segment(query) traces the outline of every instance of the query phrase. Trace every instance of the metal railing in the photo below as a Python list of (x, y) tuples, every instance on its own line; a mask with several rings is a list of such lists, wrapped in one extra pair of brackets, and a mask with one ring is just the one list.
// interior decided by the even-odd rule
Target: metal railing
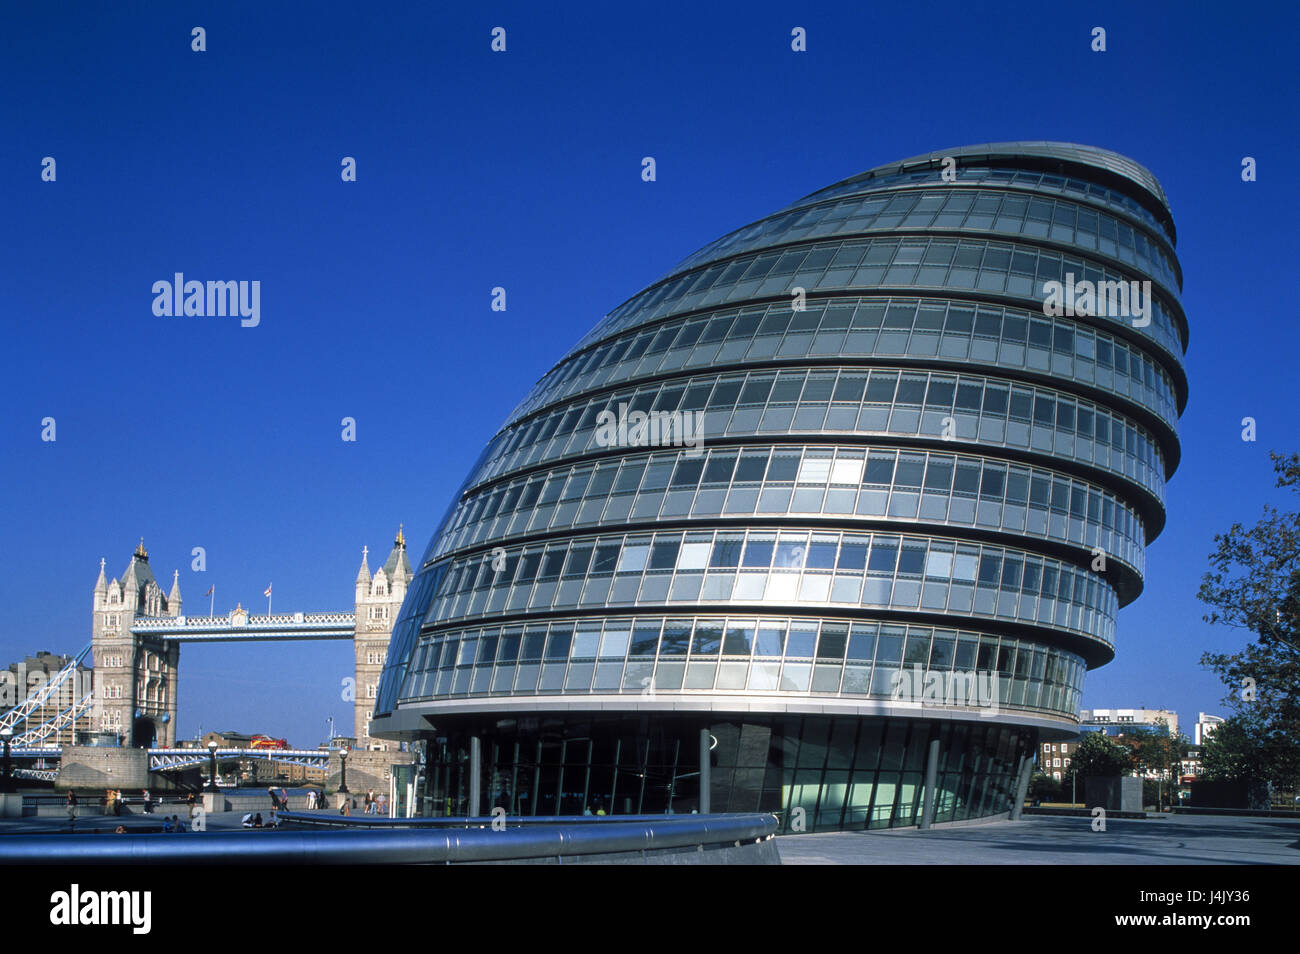
[[(336, 749), (291, 750), (287, 749), (260, 749), (220, 748), (216, 750), (217, 760), (253, 759), (321, 768), (327, 766), (331, 754), (340, 750)], [(211, 759), (207, 749), (149, 749), (150, 771), (156, 771), (188, 767), (196, 765), (207, 765)]]
[(277, 817), (285, 827), (351, 828), (397, 829), (402, 828), (510, 828), (540, 826), (608, 824), (614, 822), (640, 823), (685, 822), (703, 817), (723, 817), (714, 815), (684, 814), (680, 815), (658, 814), (534, 816), (435, 816), (395, 817), (361, 814), (346, 816), (340, 815), (336, 808), (317, 811), (295, 812), (278, 812)]
[(0, 864), (25, 865), (221, 864), (445, 864), (548, 860), (561, 862), (620, 855), (631, 861), (652, 860), (661, 855), (754, 847), (753, 860), (778, 863), (774, 845), (766, 845), (777, 833), (775, 815), (753, 814), (636, 817), (602, 817), (597, 823), (581, 822), (570, 816), (556, 822), (494, 830), (490, 826), (439, 830), (249, 831), (190, 833), (182, 837), (149, 835), (19, 835), (0, 838)]
[(232, 614), (224, 616), (178, 617), (135, 617), (128, 626), (132, 633), (179, 641), (214, 641), (279, 639), (336, 639), (353, 638), (355, 629), (355, 614), (343, 612), (298, 612), (272, 615)]

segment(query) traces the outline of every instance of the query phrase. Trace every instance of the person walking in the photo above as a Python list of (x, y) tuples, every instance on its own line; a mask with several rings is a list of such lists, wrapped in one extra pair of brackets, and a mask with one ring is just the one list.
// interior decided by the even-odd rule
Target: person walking
[(267, 791), (272, 803), (272, 810), (279, 808), (279, 798), (273, 786), (268, 786)]
[(146, 814), (152, 814), (152, 802), (150, 793), (148, 789), (144, 789), (142, 793), (143, 797), (143, 812)]

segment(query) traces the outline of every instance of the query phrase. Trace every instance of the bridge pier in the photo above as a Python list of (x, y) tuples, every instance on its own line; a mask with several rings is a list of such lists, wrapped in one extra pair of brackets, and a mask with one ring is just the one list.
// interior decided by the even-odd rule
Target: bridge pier
[(57, 789), (159, 789), (171, 786), (161, 778), (151, 779), (149, 769), (149, 754), (147, 750), (127, 747), (65, 746), (62, 751), (59, 772), (55, 784)]

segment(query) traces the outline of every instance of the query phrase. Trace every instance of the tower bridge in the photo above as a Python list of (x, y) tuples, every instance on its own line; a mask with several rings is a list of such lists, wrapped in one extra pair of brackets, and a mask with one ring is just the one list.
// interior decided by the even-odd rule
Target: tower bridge
[[(18, 669), (17, 704), (0, 712), (0, 734), (7, 739), (5, 764), (15, 777), (52, 780), (70, 787), (145, 787), (151, 774), (191, 768), (208, 762), (209, 751), (177, 747), (178, 687), (181, 643), (350, 640), (354, 649), (354, 755), (347, 760), (349, 775), (376, 787), (384, 785), (391, 766), (407, 758), (396, 742), (374, 738), (369, 731), (377, 686), (385, 661), (392, 628), (413, 574), (400, 527), (384, 565), (371, 572), (365, 546), (354, 582), (352, 612), (305, 611), (255, 615), (239, 605), (225, 615), (185, 615), (177, 570), (167, 593), (156, 581), (142, 539), (120, 578), (107, 579), (103, 558), (92, 594), (92, 640), (56, 672)], [(341, 749), (221, 749), (216, 757), (266, 760), (325, 769), (327, 777), (341, 771)], [(101, 744), (84, 745), (97, 737)]]
[[(17, 705), (0, 713), (0, 731), (8, 730), (14, 751), (50, 756), (85, 733), (116, 736), (122, 746), (150, 749), (155, 769), (164, 767), (165, 756), (175, 749), (181, 643), (331, 640), (351, 640), (354, 646), (354, 736), (357, 749), (380, 751), (396, 750), (396, 743), (374, 738), (368, 733), (376, 688), (385, 660), (393, 623), (413, 574), (400, 528), (385, 563), (372, 573), (365, 547), (354, 585), (352, 611), (253, 614), (240, 605), (224, 615), (184, 615), (178, 569), (166, 593), (154, 577), (142, 539), (120, 578), (107, 579), (103, 558), (92, 594), (92, 640), (58, 672), (43, 675), (38, 686), (21, 685)], [(89, 655), (94, 669), (83, 668), (82, 661)]]
[(375, 692), (387, 651), (392, 625), (413, 576), (403, 532), (399, 529), (385, 564), (372, 574), (368, 564), (368, 548), (363, 548), (361, 565), (354, 583), (353, 612), (298, 612), (256, 615), (239, 605), (226, 615), (187, 616), (183, 613), (178, 571), (174, 571), (171, 589), (165, 594), (153, 575), (142, 539), (120, 579), (106, 580), (103, 559), (94, 589), (92, 651), (95, 675), (90, 730), (119, 735), (127, 745), (146, 748), (175, 747), (181, 643), (295, 640), (351, 640), (354, 645), (355, 672), (354, 733), (358, 748), (381, 750), (396, 748), (394, 743), (370, 737), (369, 728)]

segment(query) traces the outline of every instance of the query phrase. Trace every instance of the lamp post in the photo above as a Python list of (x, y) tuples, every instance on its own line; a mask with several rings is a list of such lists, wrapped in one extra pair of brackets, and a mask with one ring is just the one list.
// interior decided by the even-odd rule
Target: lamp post
[(0, 737), (3, 741), (3, 774), (0, 778), (0, 793), (8, 794), (12, 792), (12, 779), (11, 746), (12, 728), (7, 726), (0, 730)]
[(341, 765), (341, 778), (338, 792), (345, 795), (351, 794), (346, 784), (346, 760), (350, 750), (346, 744), (340, 749)]
[(205, 791), (214, 792), (219, 791), (216, 781), (217, 771), (217, 766), (216, 753), (218, 745), (215, 740), (209, 740), (207, 747), (209, 751), (210, 763), (210, 776), (208, 785)]

